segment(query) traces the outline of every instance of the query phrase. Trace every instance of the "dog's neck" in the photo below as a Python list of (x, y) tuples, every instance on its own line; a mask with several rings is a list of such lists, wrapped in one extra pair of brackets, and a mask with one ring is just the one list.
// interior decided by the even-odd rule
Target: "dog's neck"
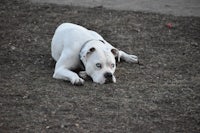
[(82, 50), (89, 42), (94, 41), (99, 41), (105, 44), (106, 43), (102, 40), (89, 39), (91, 40), (87, 40), (82, 46), (80, 51), (82, 51)]

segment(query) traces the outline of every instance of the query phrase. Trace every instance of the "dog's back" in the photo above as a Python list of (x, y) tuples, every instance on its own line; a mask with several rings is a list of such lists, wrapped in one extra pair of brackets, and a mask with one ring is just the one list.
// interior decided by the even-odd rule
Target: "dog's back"
[(69, 23), (63, 23), (57, 28), (53, 37), (51, 45), (51, 49), (52, 57), (57, 61), (60, 57), (62, 53), (62, 52), (65, 48), (63, 47), (70, 47), (71, 50), (80, 50), (80, 49), (85, 42), (92, 39), (100, 40), (104, 40), (103, 39), (99, 34), (94, 31), (89, 30), (81, 26), (75, 24)]

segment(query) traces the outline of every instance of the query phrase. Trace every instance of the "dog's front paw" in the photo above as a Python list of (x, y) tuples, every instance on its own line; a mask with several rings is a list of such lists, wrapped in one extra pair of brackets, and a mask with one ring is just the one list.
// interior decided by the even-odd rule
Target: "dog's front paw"
[(139, 61), (137, 56), (133, 55), (127, 55), (125, 59), (127, 61), (125, 62), (134, 63), (138, 63)]
[(87, 71), (80, 71), (79, 74), (80, 77), (84, 79), (87, 79), (88, 77), (87, 73), (85, 72)]
[(82, 85), (84, 84), (84, 80), (81, 78), (77, 76), (78, 77), (75, 77), (71, 79), (71, 83), (74, 85), (79, 85), (77, 86)]

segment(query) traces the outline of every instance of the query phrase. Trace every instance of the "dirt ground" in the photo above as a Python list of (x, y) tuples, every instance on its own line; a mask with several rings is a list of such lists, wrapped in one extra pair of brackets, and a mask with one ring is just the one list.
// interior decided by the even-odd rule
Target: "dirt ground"
[[(95, 132), (134, 133), (171, 133), (175, 132), (186, 133), (195, 133), (200, 132), (200, 23), (200, 18), (196, 17), (179, 17), (139, 12), (106, 10), (101, 7), (93, 8), (89, 8), (66, 6), (61, 6), (50, 4), (34, 4), (21, 0), (1, 0), (0, 3), (0, 133), (12, 132), (59, 133), (65, 132), (76, 133)], [(55, 63), (52, 59), (50, 53), (50, 45), (53, 34), (57, 26), (64, 22), (70, 22), (82, 25), (98, 32), (107, 40), (112, 44), (118, 48), (138, 56), (144, 65), (129, 64), (124, 62), (118, 64), (116, 72), (117, 83), (113, 84), (98, 85), (89, 80), (85, 82), (84, 86), (73, 86), (68, 82), (60, 80), (56, 80), (52, 78)], [(170, 22), (173, 26), (170, 28), (165, 25)]]

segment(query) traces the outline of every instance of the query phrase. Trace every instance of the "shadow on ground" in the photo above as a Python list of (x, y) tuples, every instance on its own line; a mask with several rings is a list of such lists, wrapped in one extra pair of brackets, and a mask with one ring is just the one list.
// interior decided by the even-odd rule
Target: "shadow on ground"
[[(0, 132), (109, 132), (196, 132), (200, 131), (200, 58), (200, 18), (194, 17), (178, 17), (163, 15), (138, 12), (106, 10), (102, 8), (86, 8), (54, 5), (50, 4), (46, 4), (40, 5), (16, 0), (12, 1), (1, 0), (0, 5), (0, 88)], [(63, 22), (72, 22), (97, 31), (107, 40), (116, 47), (139, 56), (144, 65), (142, 66), (124, 63), (119, 63), (116, 72), (117, 84), (98, 85), (90, 81), (86, 81), (85, 85), (79, 87), (73, 86), (68, 82), (52, 79), (52, 75), (54, 68), (54, 62), (51, 57), (50, 52), (50, 42), (56, 27)], [(174, 27), (168, 28), (165, 24), (171, 22)]]

